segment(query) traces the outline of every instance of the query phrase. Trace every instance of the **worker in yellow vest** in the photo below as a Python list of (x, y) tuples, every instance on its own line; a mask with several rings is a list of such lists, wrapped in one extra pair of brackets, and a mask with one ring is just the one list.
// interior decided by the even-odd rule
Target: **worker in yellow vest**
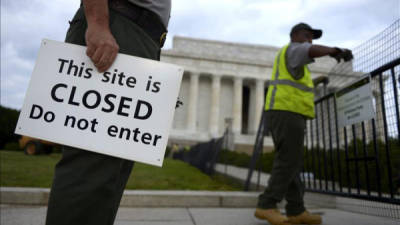
[[(280, 50), (275, 59), (272, 75), (266, 98), (265, 108), (266, 112), (266, 128), (271, 132), (276, 152), (272, 169), (267, 188), (259, 197), (257, 208), (254, 215), (258, 218), (266, 220), (273, 225), (304, 224), (322, 224), (321, 216), (309, 213), (304, 206), (304, 187), (299, 175), (303, 166), (303, 151), (306, 123), (306, 119), (311, 119), (315, 117), (314, 106), (314, 85), (307, 65), (314, 62), (314, 58), (328, 55), (340, 62), (341, 60), (348, 61), (353, 58), (351, 50), (312, 44), (312, 40), (322, 37), (322, 30), (312, 28), (304, 23), (299, 23), (292, 28), (290, 34), (291, 42)], [(288, 203), (285, 207), (287, 217), (282, 215), (277, 208), (277, 203), (285, 198)]]

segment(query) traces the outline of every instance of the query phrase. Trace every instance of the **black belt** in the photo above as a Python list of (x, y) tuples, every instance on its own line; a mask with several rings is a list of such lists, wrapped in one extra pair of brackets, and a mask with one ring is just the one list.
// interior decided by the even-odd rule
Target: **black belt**
[(109, 8), (114, 10), (130, 19), (140, 27), (153, 39), (155, 43), (159, 44), (160, 48), (162, 48), (166, 39), (167, 31), (166, 29), (160, 20), (159, 16), (153, 12), (144, 8), (135, 5), (131, 3), (126, 0), (110, 0), (109, 3)]

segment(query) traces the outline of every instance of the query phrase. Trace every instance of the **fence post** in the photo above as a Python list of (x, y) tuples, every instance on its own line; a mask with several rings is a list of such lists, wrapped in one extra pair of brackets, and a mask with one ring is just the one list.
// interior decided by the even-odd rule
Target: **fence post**
[(262, 151), (264, 138), (264, 129), (265, 113), (264, 106), (262, 110), (263, 110), (262, 115), (260, 120), (260, 124), (257, 132), (255, 145), (254, 146), (253, 154), (249, 165), (248, 175), (244, 186), (244, 191), (248, 191), (250, 186), (252, 174), (256, 164), (259, 157), (260, 152)]

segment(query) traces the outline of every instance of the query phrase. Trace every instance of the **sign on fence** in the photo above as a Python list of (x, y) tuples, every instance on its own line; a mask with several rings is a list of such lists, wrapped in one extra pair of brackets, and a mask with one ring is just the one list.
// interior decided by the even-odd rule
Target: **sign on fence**
[(371, 85), (371, 78), (370, 74), (369, 74), (347, 86), (335, 93), (336, 103), (337, 101), (337, 106), (338, 126), (341, 127), (354, 124), (363, 121), (371, 119), (375, 117), (375, 111), (373, 105), (373, 99)]
[(43, 40), (33, 72), (15, 133), (100, 153), (128, 159), (154, 165), (161, 166), (167, 143), (183, 73), (183, 69), (174, 65), (122, 54), (118, 54), (116, 60), (110, 69), (103, 73), (99, 73), (85, 53), (86, 47), (48, 40)]

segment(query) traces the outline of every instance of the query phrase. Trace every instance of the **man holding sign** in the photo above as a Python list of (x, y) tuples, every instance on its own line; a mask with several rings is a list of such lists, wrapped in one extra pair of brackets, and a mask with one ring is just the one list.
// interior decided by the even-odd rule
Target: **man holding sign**
[[(99, 72), (104, 72), (108, 70), (116, 58), (118, 53), (122, 53), (155, 60), (159, 60), (160, 54), (160, 49), (163, 45), (165, 39), (171, 8), (171, 0), (82, 0), (81, 6), (70, 23), (70, 27), (66, 36), (66, 42), (81, 45), (87, 45), (86, 54), (92, 61)], [(64, 146), (62, 159), (56, 166), (55, 175), (50, 195), (46, 221), (46, 225), (76, 225), (85, 224), (108, 225), (113, 224), (126, 183), (133, 167), (132, 161), (70, 147)], [(58, 89), (54, 89), (54, 99), (61, 101)], [(61, 85), (56, 88), (66, 88)]]

